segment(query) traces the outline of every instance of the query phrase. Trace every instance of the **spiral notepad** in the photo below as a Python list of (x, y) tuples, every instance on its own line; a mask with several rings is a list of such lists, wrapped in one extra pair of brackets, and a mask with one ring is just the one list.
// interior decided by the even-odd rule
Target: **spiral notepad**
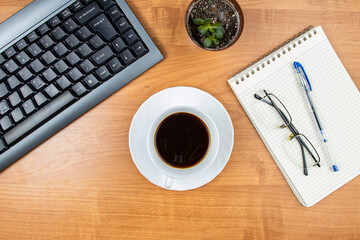
[[(308, 207), (313, 205), (346, 183), (360, 174), (360, 146), (358, 138), (360, 134), (360, 96), (359, 91), (336, 54), (325, 34), (320, 26), (315, 28), (311, 26), (245, 68), (235, 76), (228, 80), (228, 82), (265, 144), (283, 175), (300, 203)], [(301, 154), (290, 157), (285, 147), (290, 131), (270, 128), (263, 120), (256, 106), (259, 101), (253, 97), (255, 93), (263, 96), (264, 89), (278, 96), (286, 106), (293, 118), (293, 122), (297, 129), (308, 137), (317, 149), (321, 158), (321, 168), (310, 168), (308, 177), (304, 175), (301, 166), (302, 161)], [(310, 80), (313, 89), (312, 95), (328, 139), (332, 147), (334, 156), (338, 164), (340, 171), (334, 173), (331, 169), (332, 164), (322, 143), (316, 123), (304, 94), (303, 89), (293, 66), (294, 60), (302, 63)], [(298, 159), (299, 163), (293, 160)]]

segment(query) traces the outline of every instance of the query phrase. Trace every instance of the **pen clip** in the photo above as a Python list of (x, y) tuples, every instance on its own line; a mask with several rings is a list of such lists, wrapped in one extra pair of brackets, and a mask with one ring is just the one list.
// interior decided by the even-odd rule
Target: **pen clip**
[(294, 62), (294, 66), (297, 71), (299, 74), (303, 73), (303, 75), (305, 78), (309, 87), (310, 91), (312, 91), (312, 88), (310, 82), (306, 73), (302, 65), (298, 62)]

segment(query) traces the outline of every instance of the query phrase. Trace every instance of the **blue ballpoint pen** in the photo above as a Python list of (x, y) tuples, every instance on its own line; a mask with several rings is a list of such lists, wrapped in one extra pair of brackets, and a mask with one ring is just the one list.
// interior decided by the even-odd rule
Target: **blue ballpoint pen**
[(328, 150), (332, 164), (332, 168), (334, 172), (335, 172), (339, 171), (338, 167), (333, 156), (333, 154), (328, 142), (328, 141), (325, 136), (324, 129), (323, 129), (318, 116), (313, 102), (311, 98), (310, 93), (312, 90), (312, 88), (309, 80), (302, 65), (298, 62), (294, 62), (294, 66), (298, 75), (305, 92), (305, 94), (309, 102), (312, 111), (316, 121), (319, 129), (320, 129), (320, 133), (322, 137), (322, 139)]

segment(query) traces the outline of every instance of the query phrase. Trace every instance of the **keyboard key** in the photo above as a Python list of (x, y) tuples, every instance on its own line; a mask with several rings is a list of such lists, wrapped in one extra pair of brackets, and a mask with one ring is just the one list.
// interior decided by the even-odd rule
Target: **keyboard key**
[(42, 54), (42, 56), (41, 57), (44, 62), (48, 65), (49, 65), (56, 61), (56, 58), (51, 51), (47, 51), (46, 53)]
[(82, 83), (79, 82), (73, 86), (72, 89), (78, 97), (79, 97), (85, 94), (88, 90), (84, 87)]
[(75, 1), (77, 2), (73, 3), (71, 7), (74, 12), (76, 12), (83, 8), (84, 7), (82, 3), (79, 1)]
[(5, 60), (4, 56), (0, 53), (0, 64), (4, 63), (5, 61)]
[(7, 148), (6, 145), (2, 139), (0, 137), (0, 153), (4, 152)]
[(5, 52), (5, 53), (8, 58), (11, 58), (14, 54), (15, 56), (16, 52), (14, 48), (12, 47), (8, 48)]
[(49, 68), (43, 72), (42, 75), (48, 83), (49, 82), (50, 82), (54, 80), (57, 76), (54, 71), (50, 68)]
[(40, 44), (44, 47), (42, 48), (48, 49), (52, 46), (54, 45), (54, 41), (47, 35), (46, 35), (39, 40)]
[(132, 45), (134, 43), (138, 40), (139, 40), (138, 36), (137, 35), (134, 31), (135, 30), (131, 29), (130, 30), (126, 32), (123, 36), (125, 40), (128, 45)]
[(80, 66), (84, 73), (88, 73), (92, 71), (94, 69), (94, 65), (88, 60), (85, 60), (84, 62), (80, 64)]
[(90, 22), (89, 24), (93, 31), (97, 32), (98, 33), (108, 41), (114, 38), (119, 35), (117, 33), (108, 19), (105, 15), (106, 14), (100, 14), (100, 15)]
[(88, 45), (88, 44), (85, 43), (82, 45), (77, 49), (79, 53), (80, 53), (83, 58), (85, 58), (89, 56), (91, 54), (92, 54), (93, 51), (91, 49)]
[(66, 59), (68, 63), (70, 63), (71, 66), (73, 66), (77, 64), (77, 63), (81, 61), (81, 60), (75, 52), (72, 52), (66, 56)]
[(9, 112), (10, 108), (6, 100), (2, 100), (0, 103), (0, 115), (4, 115)]
[(3, 117), (0, 121), (1, 129), (2, 127), (3, 131), (7, 131), (11, 129), (14, 125), (12, 121), (10, 120), (9, 116), (7, 116)]
[(110, 17), (112, 21), (113, 22), (114, 22), (121, 18), (122, 16), (123, 18), (123, 14), (117, 6), (112, 6), (111, 8), (107, 10), (107, 12)]
[(35, 32), (35, 31), (31, 32), (27, 37), (28, 41), (31, 43), (38, 39), (38, 36)]
[(57, 80), (56, 81), (57, 85), (63, 90), (67, 89), (71, 84), (71, 82), (64, 76), (63, 76)]
[(27, 48), (27, 44), (23, 38), (21, 41), (20, 39), (20, 41), (16, 43), (16, 46), (19, 51), (23, 50), (26, 46)]
[(66, 34), (60, 26), (57, 27), (51, 31), (52, 36), (58, 41), (62, 40), (66, 35)]
[(102, 65), (103, 63), (107, 61), (115, 55), (109, 46), (105, 46), (105, 47), (98, 51), (94, 54), (92, 56), (93, 61), (98, 65)]
[(76, 48), (80, 43), (80, 42), (76, 36), (72, 34), (73, 35), (71, 35), (67, 38), (65, 40), (66, 44), (71, 48)]
[(15, 108), (17, 109), (14, 109), (11, 113), (12, 118), (15, 123), (17, 123), (24, 119), (25, 117), (20, 108)]
[(22, 104), (22, 106), (26, 115), (28, 115), (35, 111), (36, 109), (34, 104), (32, 100), (30, 99), (28, 100)]
[(34, 92), (27, 83), (26, 85), (23, 85), (20, 89), (20, 91), (24, 99), (26, 99), (34, 94)]
[(82, 79), (82, 73), (77, 69), (79, 68), (74, 68), (68, 72), (68, 75), (72, 80), (74, 82), (78, 81), (81, 77)]
[(28, 52), (33, 56), (31, 57), (36, 57), (40, 54), (41, 54), (42, 51), (40, 47), (35, 43), (34, 43), (27, 48)]
[(6, 83), (0, 83), (0, 98), (2, 98), (9, 94), (9, 91), (6, 85), (4, 84)]
[(139, 41), (137, 42), (133, 45), (132, 46), (131, 48), (135, 54), (138, 58), (144, 55), (148, 52), (148, 48), (147, 50), (141, 41)]
[(101, 38), (98, 35), (94, 36), (94, 37), (90, 39), (90, 44), (96, 49), (97, 49), (101, 48), (104, 44), (104, 43)]
[(81, 39), (82, 40), (84, 41), (88, 39), (92, 36), (92, 34), (88, 28), (84, 26), (78, 30), (77, 33), (78, 35)]
[(1, 80), (6, 77), (6, 73), (1, 69), (0, 70), (0, 80)]
[(131, 26), (128, 22), (123, 16), (121, 19), (115, 22), (115, 25), (121, 33), (122, 33), (131, 28)]
[(38, 106), (40, 107), (44, 105), (48, 102), (49, 102), (49, 99), (45, 97), (45, 95), (41, 92), (37, 93), (34, 97), (34, 99), (37, 105)]
[(117, 58), (113, 58), (108, 64), (108, 65), (113, 73), (116, 73), (123, 69), (124, 67)]
[(99, 82), (92, 74), (88, 76), (84, 79), (84, 83), (90, 88), (95, 88), (99, 83)]
[(129, 65), (130, 64), (136, 60), (135, 58), (129, 50), (130, 49), (127, 49), (121, 53), (119, 54), (121, 55), (119, 55), (121, 59), (125, 64), (125, 65)]
[(68, 70), (69, 68), (67, 64), (62, 60), (59, 61), (54, 64), (54, 66), (55, 68), (59, 74), (61, 74)]
[(99, 0), (100, 5), (104, 8), (106, 8), (104, 9), (108, 8), (114, 4), (115, 3), (111, 0)]
[(34, 61), (30, 63), (30, 67), (32, 68), (33, 72), (37, 73), (36, 74), (40, 72), (44, 69), (44, 65), (38, 60), (40, 59), (38, 59), (34, 60)]
[(107, 66), (103, 66), (101, 67), (96, 71), (96, 75), (103, 81), (109, 78), (111, 75), (107, 68), (105, 67)]
[(78, 26), (74, 21), (73, 19), (69, 19), (65, 21), (63, 25), (65, 29), (68, 33), (70, 33), (74, 31), (78, 28)]
[(66, 107), (75, 100), (75, 99), (71, 93), (67, 91), (63, 93), (55, 99), (41, 109), (40, 109), (14, 128), (5, 134), (4, 135), (5, 142), (9, 145), (13, 144), (15, 142), (25, 136), (30, 132), (36, 127), (37, 127), (46, 121), (54, 115)]
[(58, 57), (62, 57), (68, 53), (69, 51), (65, 46), (63, 43), (60, 43), (58, 44), (53, 48), (55, 52)]
[(112, 42), (112, 46), (114, 47), (116, 52), (119, 53), (125, 49), (126, 47), (127, 49), (127, 45), (124, 42), (119, 36), (117, 39), (116, 39)]
[(75, 14), (75, 18), (77, 22), (78, 22), (82, 25), (84, 25), (89, 21), (99, 14), (102, 10), (101, 9), (96, 2), (93, 2), (87, 6), (83, 9)]
[(9, 77), (7, 81), (9, 86), (10, 86), (11, 90), (13, 90), (17, 88), (17, 87), (21, 85), (21, 84), (17, 77), (13, 75), (14, 76)]
[(9, 73), (13, 73), (14, 72), (18, 69), (18, 66), (12, 59), (10, 60), (4, 64), (5, 67)]
[(16, 56), (17, 61), (22, 65), (26, 64), (30, 59), (30, 57), (23, 51), (21, 52), (17, 55)]
[(19, 71), (18, 74), (20, 76), (23, 81), (27, 81), (28, 80), (32, 77), (32, 73), (30, 71), (27, 67), (25, 67)]
[(57, 26), (61, 23), (60, 19), (56, 16), (52, 18), (52, 20), (51, 18), (49, 22), (51, 26), (52, 28), (53, 26), (53, 28)]
[(39, 90), (45, 86), (45, 84), (43, 80), (39, 77), (35, 77), (34, 79), (30, 81), (30, 82), (35, 89), (38, 90)]
[(19, 92), (14, 92), (8, 97), (10, 104), (13, 106), (11, 107), (15, 107), (21, 103), (21, 99), (18, 93)]
[(47, 95), (51, 98), (54, 98), (61, 93), (60, 92), (53, 84), (51, 84), (44, 89), (44, 90)]
[(65, 20), (72, 15), (71, 10), (70, 12), (69, 8), (67, 8), (61, 12), (60, 15), (63, 20)]
[(50, 29), (46, 23), (42, 25), (38, 28), (39, 33), (42, 35), (44, 35), (50, 31)]

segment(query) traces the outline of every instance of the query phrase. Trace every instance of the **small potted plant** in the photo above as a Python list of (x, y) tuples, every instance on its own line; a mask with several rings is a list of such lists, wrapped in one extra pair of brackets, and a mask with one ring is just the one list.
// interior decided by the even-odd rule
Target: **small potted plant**
[(189, 7), (186, 16), (186, 28), (190, 38), (198, 46), (207, 50), (222, 50), (227, 48), (234, 44), (241, 34), (243, 27), (243, 16), (240, 8), (235, 0), (194, 0)]

